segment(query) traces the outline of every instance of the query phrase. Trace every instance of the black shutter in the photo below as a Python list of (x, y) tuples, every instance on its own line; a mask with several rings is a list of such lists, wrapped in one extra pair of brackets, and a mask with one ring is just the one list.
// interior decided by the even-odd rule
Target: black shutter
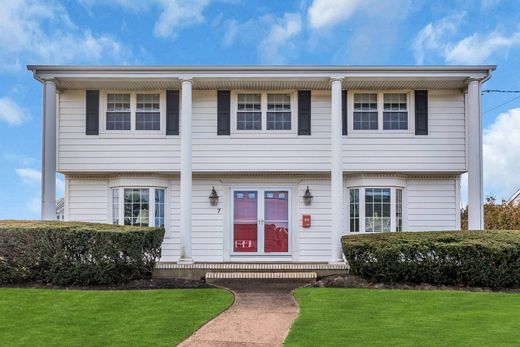
[(86, 90), (86, 135), (99, 135), (99, 90)]
[(348, 133), (348, 112), (347, 106), (348, 94), (347, 90), (343, 90), (342, 93), (342, 135), (347, 135)]
[(428, 90), (416, 90), (415, 93), (415, 135), (428, 135)]
[(311, 91), (298, 91), (298, 135), (311, 135)]
[(179, 90), (167, 90), (166, 93), (166, 135), (179, 135)]
[(226, 90), (217, 91), (217, 135), (230, 135), (230, 91)]

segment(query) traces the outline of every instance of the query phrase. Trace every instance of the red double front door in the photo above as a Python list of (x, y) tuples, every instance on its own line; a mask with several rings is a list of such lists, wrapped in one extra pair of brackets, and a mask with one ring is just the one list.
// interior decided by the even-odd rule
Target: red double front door
[(289, 190), (281, 190), (253, 189), (251, 190), (233, 190), (233, 253), (263, 254), (270, 253), (289, 253)]

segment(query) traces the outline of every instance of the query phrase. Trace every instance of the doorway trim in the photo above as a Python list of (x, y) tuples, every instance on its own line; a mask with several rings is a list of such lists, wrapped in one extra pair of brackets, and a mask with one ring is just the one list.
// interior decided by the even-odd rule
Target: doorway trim
[[(229, 225), (227, 232), (230, 241), (228, 250), (230, 257), (268, 257), (272, 256), (279, 257), (292, 257), (293, 245), (293, 234), (296, 230), (293, 225), (293, 200), (293, 189), (289, 186), (261, 186), (245, 185), (243, 186), (234, 186), (230, 187), (229, 192), (230, 206), (228, 219)], [(288, 252), (265, 252), (265, 223), (260, 227), (257, 221), (257, 252), (234, 252), (234, 193), (237, 191), (255, 191), (258, 195), (257, 207), (258, 217), (264, 219), (265, 199), (264, 195), (266, 191), (287, 191), (288, 195)]]

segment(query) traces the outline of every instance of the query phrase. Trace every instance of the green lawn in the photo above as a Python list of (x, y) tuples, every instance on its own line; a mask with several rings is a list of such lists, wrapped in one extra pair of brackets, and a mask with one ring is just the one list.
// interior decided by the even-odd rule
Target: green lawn
[(286, 342), (286, 346), (345, 346), (349, 345), (362, 346), (511, 346), (520, 343), (520, 294), (498, 293), (477, 293), (446, 291), (419, 291), (319, 288), (305, 288), (296, 290), (296, 297), (300, 305), (300, 315), (293, 326)]
[(10, 289), (2, 288), (0, 292), (0, 346), (174, 346), (190, 335), (203, 324), (231, 305), (233, 298), (232, 293), (219, 289), (194, 289), (123, 291), (100, 291), (25, 289)]

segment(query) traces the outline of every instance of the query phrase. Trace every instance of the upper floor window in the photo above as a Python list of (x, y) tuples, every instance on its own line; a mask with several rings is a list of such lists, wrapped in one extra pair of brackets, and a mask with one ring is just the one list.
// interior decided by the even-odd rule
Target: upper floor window
[(137, 94), (136, 119), (136, 130), (160, 130), (160, 94)]
[(140, 92), (142, 93), (131, 92), (125, 93), (109, 92), (105, 94), (105, 131), (160, 131), (162, 127), (162, 117), (163, 109), (161, 93), (155, 92), (156, 93)]
[(358, 131), (387, 131), (408, 132), (410, 128), (409, 124), (411, 120), (410, 108), (410, 93), (400, 92), (354, 92), (352, 100), (348, 109), (352, 109), (351, 116), (351, 130)]
[(130, 94), (107, 94), (107, 101), (106, 124), (106, 130), (131, 130), (131, 121), (130, 98)]
[(254, 131), (258, 132), (271, 131), (291, 131), (293, 128), (293, 98), (291, 93), (236, 93), (236, 117), (235, 122), (237, 131)]

